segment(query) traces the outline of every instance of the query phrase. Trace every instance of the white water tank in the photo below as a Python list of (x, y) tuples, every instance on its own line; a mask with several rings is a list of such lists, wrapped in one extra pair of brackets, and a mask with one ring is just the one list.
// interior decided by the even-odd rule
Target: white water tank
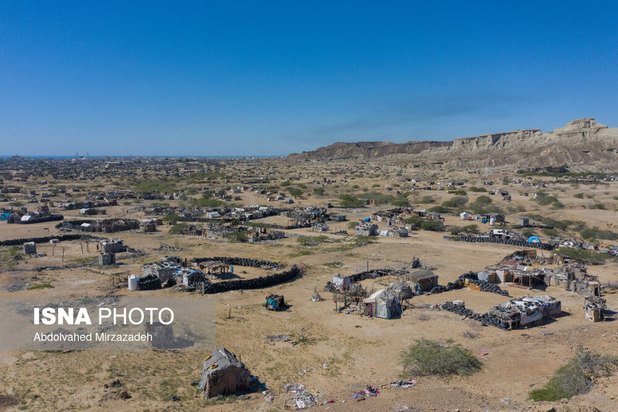
[(140, 276), (137, 274), (131, 274), (128, 279), (128, 289), (131, 290), (137, 290), (139, 287)]

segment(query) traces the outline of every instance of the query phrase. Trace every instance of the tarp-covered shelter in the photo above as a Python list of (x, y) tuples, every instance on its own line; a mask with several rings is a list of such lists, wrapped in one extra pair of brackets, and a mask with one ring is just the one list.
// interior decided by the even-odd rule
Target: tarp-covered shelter
[(343, 290), (348, 290), (351, 284), (351, 278), (348, 276), (343, 276), (339, 274), (336, 276), (334, 276), (332, 282), (338, 289)]
[(211, 353), (204, 362), (201, 378), (198, 388), (203, 391), (206, 397), (210, 398), (222, 395), (230, 395), (245, 391), (250, 387), (250, 373), (243, 363), (237, 359), (235, 355), (227, 350), (223, 346)]
[(387, 319), (391, 319), (400, 317), (402, 313), (402, 309), (399, 300), (393, 293), (386, 289), (382, 289), (374, 293), (363, 301), (364, 307), (363, 314), (369, 316)]
[(413, 290), (411, 286), (406, 282), (394, 282), (389, 285), (388, 290), (390, 291), (401, 300), (404, 299), (410, 299), (413, 295)]

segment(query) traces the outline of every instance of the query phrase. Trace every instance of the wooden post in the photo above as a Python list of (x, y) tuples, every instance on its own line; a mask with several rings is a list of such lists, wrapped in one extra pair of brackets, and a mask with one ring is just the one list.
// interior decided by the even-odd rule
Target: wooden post
[(52, 243), (52, 256), (56, 255), (55, 254), (55, 245), (56, 244)]
[(89, 241), (86, 242), (87, 252), (90, 253), (89, 248)]
[(64, 263), (64, 255), (65, 249), (66, 248), (62, 247), (62, 260)]
[(83, 244), (84, 243), (80, 242), (81, 253), (84, 254), (83, 245)]

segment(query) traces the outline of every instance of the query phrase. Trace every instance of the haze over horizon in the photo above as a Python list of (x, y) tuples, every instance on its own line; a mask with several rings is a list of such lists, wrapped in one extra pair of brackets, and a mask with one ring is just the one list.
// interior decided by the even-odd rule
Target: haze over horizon
[(472, 5), (453, 2), (434, 4), (351, 2), (296, 4), (281, 2), (219, 4), (200, 2), (108, 2), (103, 3), (63, 2), (58, 3), (4, 2), (0, 23), (0, 142), (0, 155), (71, 155), (77, 152), (98, 155), (211, 156), (281, 155), (310, 150), (339, 141), (379, 141), (442, 140), (537, 127), (548, 132), (577, 118), (592, 117), (611, 127), (618, 127), (618, 76), (614, 73), (618, 62), (617, 3), (521, 2), (512, 5), (481, 2)]

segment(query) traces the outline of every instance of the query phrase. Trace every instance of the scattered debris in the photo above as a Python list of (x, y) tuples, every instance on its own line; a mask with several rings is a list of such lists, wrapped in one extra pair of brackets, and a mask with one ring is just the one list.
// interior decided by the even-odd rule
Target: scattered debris
[(276, 334), (278, 335), (267, 335), (263, 337), (265, 343), (273, 344), (275, 342), (292, 342), (293, 339), (288, 335), (280, 334)]
[(298, 396), (294, 398), (290, 402), (292, 407), (293, 405), (297, 409), (302, 409), (309, 408), (316, 405), (317, 403), (316, 395), (313, 394), (307, 391), (304, 385), (296, 383), (289, 383), (283, 386), (283, 388), (286, 392), (290, 392)]

